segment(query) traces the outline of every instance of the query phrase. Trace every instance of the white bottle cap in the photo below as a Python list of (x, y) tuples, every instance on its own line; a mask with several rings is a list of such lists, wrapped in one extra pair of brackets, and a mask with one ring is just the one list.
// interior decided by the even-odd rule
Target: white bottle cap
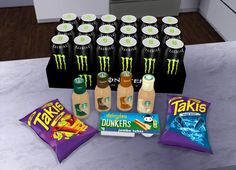
[(99, 37), (96, 41), (98, 45), (103, 46), (105, 47), (110, 46), (114, 43), (114, 39), (109, 36), (103, 36)]
[(129, 25), (125, 25), (127, 26), (122, 26), (120, 30), (121, 32), (121, 33), (129, 35), (134, 34), (137, 32), (137, 28), (134, 28), (136, 27)]
[(67, 14), (63, 14), (61, 18), (63, 19), (61, 20), (68, 21), (72, 21), (76, 19), (77, 17), (78, 16), (74, 13), (65, 13)]
[(110, 34), (115, 32), (115, 27), (111, 25), (107, 24), (105, 25), (103, 25), (99, 27), (99, 31), (102, 33), (106, 34)]
[(152, 48), (156, 48), (160, 46), (160, 44), (159, 40), (158, 40), (154, 38), (150, 37), (151, 38), (147, 38), (142, 41), (142, 43), (145, 47)]
[(180, 29), (179, 29), (175, 27), (167, 27), (164, 29), (164, 33), (167, 35), (172, 36), (177, 36), (181, 34), (181, 33)]
[(86, 45), (90, 43), (91, 43), (91, 38), (89, 36), (85, 35), (81, 35), (77, 36), (74, 40), (74, 43), (78, 45)]
[(59, 24), (56, 29), (60, 32), (67, 32), (72, 30), (73, 28), (73, 26), (71, 24), (67, 23), (61, 23), (63, 24)]
[(179, 49), (183, 48), (184, 44), (181, 40), (173, 38), (170, 38), (172, 39), (169, 39), (166, 41), (166, 45), (170, 48), (175, 49)]
[(111, 14), (106, 14), (108, 15), (103, 15), (101, 18), (102, 21), (108, 23), (115, 22), (116, 20), (116, 16)]
[(149, 74), (145, 74), (142, 79), (142, 87), (141, 88), (145, 91), (152, 91), (154, 88), (155, 77), (153, 75)]
[(78, 27), (78, 31), (82, 33), (88, 33), (93, 31), (94, 30), (94, 26), (90, 24), (83, 24)]
[(159, 31), (158, 30), (156, 27), (151, 26), (147, 26), (143, 28), (142, 29), (143, 34), (153, 36), (153, 35), (157, 35)]
[(126, 15), (122, 16), (121, 20), (122, 22), (130, 24), (136, 22), (137, 20), (137, 18), (135, 16), (131, 15)]
[(96, 16), (93, 14), (85, 14), (81, 16), (81, 20), (87, 22), (91, 22), (96, 20)]
[(143, 16), (141, 19), (143, 23), (149, 24), (153, 24), (157, 22), (157, 18), (154, 17), (154, 16), (146, 15), (148, 16)]
[(52, 42), (53, 43), (59, 45), (67, 43), (69, 41), (69, 37), (66, 35), (57, 35), (53, 36), (51, 40)]
[(121, 46), (122, 45), (124, 47), (133, 47), (137, 44), (137, 40), (133, 39), (135, 38), (129, 37), (125, 37), (121, 38), (119, 42)]
[(169, 16), (165, 16), (167, 17), (162, 18), (162, 22), (169, 25), (173, 25), (178, 23), (178, 21), (175, 17)]

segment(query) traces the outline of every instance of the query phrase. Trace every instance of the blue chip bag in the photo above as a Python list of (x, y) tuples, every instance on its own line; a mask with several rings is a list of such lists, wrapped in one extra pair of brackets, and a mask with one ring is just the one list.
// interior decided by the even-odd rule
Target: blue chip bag
[(211, 147), (208, 140), (208, 135), (206, 125), (206, 121), (207, 111), (210, 105), (211, 104), (202, 100), (193, 98), (178, 96), (168, 96), (168, 108), (167, 115), (166, 126), (165, 130), (160, 139), (159, 143), (169, 145), (182, 147), (204, 152), (212, 153)]

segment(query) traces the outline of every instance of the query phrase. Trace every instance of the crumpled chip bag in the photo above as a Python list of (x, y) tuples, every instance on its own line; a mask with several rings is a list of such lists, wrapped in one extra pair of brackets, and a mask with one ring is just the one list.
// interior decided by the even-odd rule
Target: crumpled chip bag
[(160, 139), (159, 143), (191, 149), (198, 151), (212, 153), (211, 147), (208, 140), (208, 136), (206, 124), (207, 113), (210, 103), (199, 99), (192, 98), (179, 96), (168, 96), (168, 108), (167, 115), (166, 126), (165, 130)]
[(41, 139), (51, 146), (56, 153), (57, 157), (60, 162), (70, 155), (70, 154), (82, 144), (88, 140), (95, 135), (98, 131), (92, 127), (84, 123), (74, 116), (60, 103), (58, 99), (55, 99), (38, 108), (20, 120), (32, 128), (37, 134)]

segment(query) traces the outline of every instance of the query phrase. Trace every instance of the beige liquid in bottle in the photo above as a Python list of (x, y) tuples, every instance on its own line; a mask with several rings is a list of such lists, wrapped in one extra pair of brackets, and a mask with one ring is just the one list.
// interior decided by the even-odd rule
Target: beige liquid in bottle
[(108, 74), (104, 72), (99, 72), (97, 76), (97, 86), (95, 88), (95, 95), (94, 93), (95, 99), (95, 106), (96, 110), (100, 112), (105, 111), (109, 111), (111, 108), (111, 89), (108, 83)]
[(85, 82), (83, 78), (77, 78), (73, 80), (74, 90), (72, 96), (72, 100), (73, 114), (80, 119), (87, 118), (90, 113), (90, 108), (89, 95), (87, 91), (86, 92)]
[(130, 111), (133, 107), (133, 97), (134, 91), (132, 83), (132, 74), (130, 72), (126, 71), (125, 71), (121, 73), (120, 78), (120, 84), (118, 85), (117, 94), (117, 108), (121, 111)]
[(139, 91), (138, 96), (138, 102), (137, 109), (139, 113), (153, 113), (154, 104), (155, 102), (155, 93), (154, 86), (155, 78), (154, 76), (150, 74), (147, 74), (143, 76), (142, 81), (142, 86)]

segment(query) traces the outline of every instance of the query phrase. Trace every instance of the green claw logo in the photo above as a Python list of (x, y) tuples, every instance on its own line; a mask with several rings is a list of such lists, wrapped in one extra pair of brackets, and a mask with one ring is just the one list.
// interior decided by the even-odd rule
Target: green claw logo
[(87, 56), (77, 55), (76, 54), (78, 69), (80, 71), (88, 71), (88, 65)]
[(98, 56), (99, 61), (100, 71), (109, 72), (110, 72), (110, 57), (108, 56)]
[(155, 66), (156, 60), (155, 58), (144, 58), (145, 64), (145, 74), (148, 74), (146, 73), (150, 74), (154, 74), (155, 70)]
[(84, 78), (86, 87), (88, 87), (88, 84), (91, 88), (92, 84), (92, 75), (85, 74), (81, 74), (77, 76), (80, 76), (78, 77)]
[(122, 71), (128, 71), (132, 72), (132, 70), (133, 58), (129, 57), (121, 57), (122, 61)]
[(174, 75), (172, 74), (176, 75), (178, 71), (179, 60), (177, 59), (167, 59), (168, 61), (168, 67), (167, 74), (170, 75)]
[(66, 65), (65, 56), (60, 54), (53, 54), (55, 59), (56, 65), (58, 70), (66, 70)]

